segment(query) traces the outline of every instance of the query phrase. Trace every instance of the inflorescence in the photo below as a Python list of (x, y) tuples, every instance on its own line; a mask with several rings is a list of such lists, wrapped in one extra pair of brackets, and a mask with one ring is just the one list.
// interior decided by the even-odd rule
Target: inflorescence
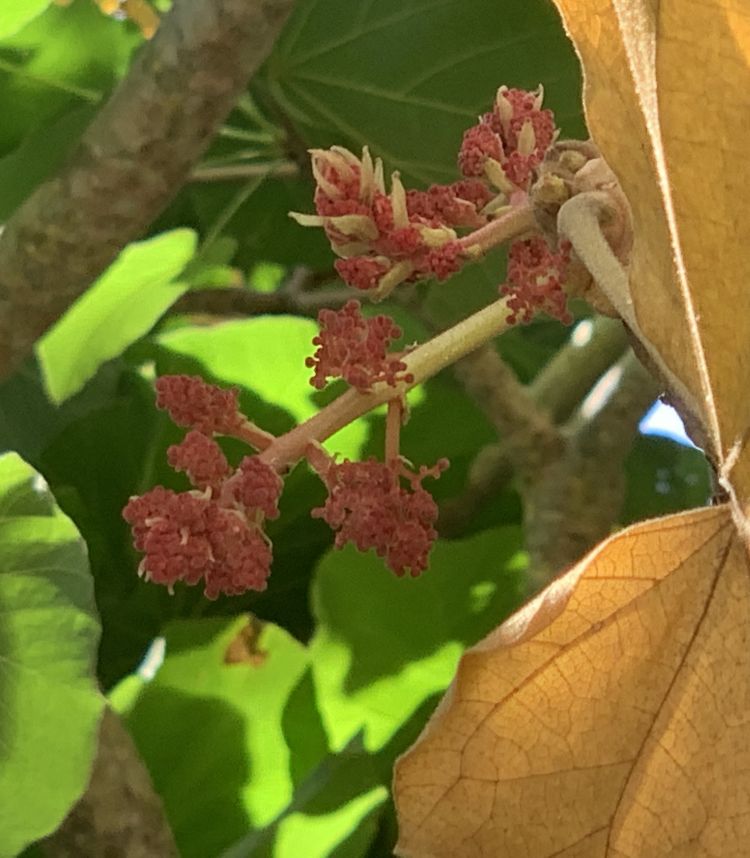
[[(312, 151), (316, 215), (292, 214), (301, 225), (323, 227), (338, 258), (335, 268), (346, 283), (378, 300), (402, 283), (431, 278), (444, 281), (486, 250), (487, 226), (516, 206), (527, 204), (530, 187), (557, 133), (551, 111), (541, 108), (542, 94), (500, 87), (493, 108), (465, 133), (457, 161), (463, 177), (451, 184), (406, 191), (397, 172), (392, 174), (387, 194), (382, 163), (364, 148), (361, 159), (342, 147)], [(138, 571), (143, 577), (172, 589), (176, 583), (202, 584), (207, 598), (266, 589), (273, 549), (264, 522), (277, 518), (284, 473), (297, 462), (283, 453), (285, 436), (276, 437), (259, 428), (240, 411), (237, 389), (224, 390), (195, 377), (172, 375), (156, 381), (157, 407), (167, 411), (175, 424), (189, 429), (183, 440), (166, 451), (171, 468), (186, 475), (192, 488), (181, 493), (159, 486), (129, 501), (122, 514), (132, 529), (135, 548), (144, 555)], [(393, 353), (389, 347), (403, 333), (388, 315), (363, 316), (359, 302), (351, 300), (338, 311), (321, 310), (315, 352), (305, 363), (314, 372), (309, 382), (320, 390), (330, 378), (343, 378), (359, 395), (392, 387), (387, 430), (386, 461), (338, 461), (323, 450), (312, 428), (304, 455), (329, 492), (325, 503), (311, 513), (334, 529), (336, 548), (352, 542), (361, 551), (373, 549), (397, 575), (418, 575), (427, 568), (429, 551), (436, 537), (437, 504), (422, 484), (426, 477), (437, 478), (448, 465), (447, 459), (413, 470), (398, 453), (398, 433), (404, 410), (404, 393), (415, 380), (408, 368), (408, 349)], [(508, 323), (528, 322), (538, 310), (570, 323), (563, 286), (571, 248), (563, 243), (554, 250), (540, 234), (527, 234), (510, 244), (507, 283), (499, 288), (508, 298)], [(215, 436), (229, 436), (245, 442), (253, 452), (231, 466)]]

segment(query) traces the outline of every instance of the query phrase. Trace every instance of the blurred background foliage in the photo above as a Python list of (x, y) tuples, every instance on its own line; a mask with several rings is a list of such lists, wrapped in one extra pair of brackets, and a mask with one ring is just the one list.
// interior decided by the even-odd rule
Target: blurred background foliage
[[(156, 485), (185, 486), (165, 465), (165, 449), (181, 435), (153, 406), (152, 381), (157, 373), (186, 372), (240, 387), (243, 407), (263, 428), (280, 433), (309, 416), (336, 391), (314, 392), (303, 364), (316, 329), (313, 312), (319, 293), (342, 296), (321, 231), (301, 229), (286, 216), (289, 209), (311, 210), (312, 187), (305, 152), (311, 146), (368, 146), (411, 185), (453, 180), (461, 133), (488, 107), (499, 84), (532, 88), (541, 82), (564, 136), (584, 137), (578, 64), (550, 4), (536, 0), (301, 0), (272, 54), (188, 182), (141, 242), (134, 243), (40, 343), (35, 358), (0, 388), (0, 450), (14, 451), (38, 472), (87, 543), (102, 634), (97, 657), (97, 681), (125, 720), (161, 794), (181, 852), (187, 858), (262, 856), (360, 858), (390, 855), (396, 828), (388, 790), (393, 759), (417, 736), (464, 649), (494, 627), (518, 604), (524, 590), (523, 505), (511, 476), (481, 508), (437, 543), (431, 569), (418, 580), (396, 580), (374, 557), (331, 551), (331, 533), (308, 513), (324, 497), (320, 483), (301, 466), (288, 477), (280, 519), (270, 525), (276, 555), (268, 592), (209, 602), (195, 589), (169, 593), (142, 581), (120, 511), (129, 496)], [(5, 0), (0, 18), (0, 218), (6, 219), (36, 186), (54, 173), (143, 43), (137, 26), (103, 15), (92, 0), (76, 0), (66, 7), (29, 0)], [(434, 487), (441, 504), (461, 496), (472, 462), (483, 447), (499, 439), (482, 412), (449, 371), (413, 392), (411, 418), (403, 433), (403, 453), (418, 464), (449, 456), (452, 467)], [(682, 438), (640, 435), (626, 463), (627, 492), (617, 524), (705, 503), (710, 490), (705, 458)], [(445, 284), (420, 286), (387, 307), (413, 341), (489, 302), (503, 279), (503, 255), (497, 254)], [(528, 384), (571, 337), (571, 330), (544, 318), (504, 335), (497, 348), (522, 382)], [(364, 417), (326, 444), (349, 458), (379, 453), (384, 415)], [(67, 784), (66, 758), (27, 761), (26, 778)], [(264, 313), (216, 313), (222, 293), (239, 292)], [(24, 843), (50, 830), (32, 801), (12, 811), (29, 817)], [(4, 494), (13, 492), (18, 469), (0, 470)], [(19, 642), (0, 640), (0, 671), (3, 655), (16, 657)], [(66, 622), (52, 619), (48, 635), (67, 634)], [(576, 307), (576, 325), (585, 324), (590, 310)], [(243, 452), (229, 443), (227, 453), (236, 460)], [(0, 832), (0, 855), (12, 853)]]

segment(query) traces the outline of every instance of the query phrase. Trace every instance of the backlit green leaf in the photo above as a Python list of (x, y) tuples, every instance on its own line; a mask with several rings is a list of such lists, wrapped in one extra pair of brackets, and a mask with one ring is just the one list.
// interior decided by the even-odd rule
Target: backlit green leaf
[(85, 788), (96, 747), (96, 731), (103, 704), (93, 676), (99, 630), (85, 548), (72, 522), (58, 510), (41, 477), (13, 453), (0, 457), (0, 702), (0, 857), (14, 857), (25, 845), (55, 830)]

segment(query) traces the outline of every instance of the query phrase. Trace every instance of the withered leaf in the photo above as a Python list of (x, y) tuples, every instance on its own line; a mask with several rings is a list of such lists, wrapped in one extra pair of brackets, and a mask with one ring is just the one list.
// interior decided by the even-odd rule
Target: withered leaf
[(664, 856), (738, 858), (747, 854), (750, 825), (750, 565), (726, 507), (715, 507), (636, 525), (605, 542), (476, 647), (464, 654), (452, 687), (422, 736), (397, 764), (394, 784), (400, 823), (399, 855), (423, 858), (563, 858), (660, 858)]
[(750, 124), (750, 17), (745, 0), (555, 0), (580, 56), (584, 70), (586, 115), (590, 133), (619, 180), (632, 208), (635, 236), (630, 272), (631, 292), (640, 329), (689, 392), (711, 439), (730, 491), (737, 494), (737, 518), (747, 517), (750, 498), (750, 455), (739, 455), (750, 443), (750, 289), (749, 282), (750, 213), (746, 190), (750, 181), (750, 160), (745, 152)]

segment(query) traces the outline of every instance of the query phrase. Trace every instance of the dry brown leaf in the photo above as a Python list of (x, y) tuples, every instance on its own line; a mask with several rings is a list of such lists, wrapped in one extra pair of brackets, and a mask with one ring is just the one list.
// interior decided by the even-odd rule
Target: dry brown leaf
[(750, 177), (750, 161), (745, 150), (750, 129), (750, 16), (747, 0), (555, 0), (584, 66), (586, 112), (590, 133), (620, 181), (633, 210), (635, 237), (630, 283), (639, 326), (702, 410), (704, 421), (730, 488), (739, 496), (738, 512), (747, 519), (750, 496), (750, 455), (737, 455), (750, 444), (750, 267), (750, 208), (746, 202)]
[(629, 274), (637, 328), (677, 379), (704, 423), (732, 503), (641, 524), (609, 539), (462, 658), (454, 683), (416, 745), (397, 763), (394, 788), (400, 823), (398, 854), (412, 858), (739, 858), (750, 855), (750, 489), (750, 298), (745, 258), (750, 247), (750, 210), (743, 196), (750, 181), (750, 161), (742, 151), (750, 129), (750, 13), (744, 0), (556, 0), (584, 64), (587, 119), (592, 136), (619, 180), (633, 210), (634, 244)]
[(399, 855), (414, 858), (676, 858), (745, 858), (750, 850), (750, 566), (727, 507), (715, 507), (636, 525), (608, 540), (463, 657), (451, 689), (416, 745), (397, 762), (394, 786), (400, 824)]

